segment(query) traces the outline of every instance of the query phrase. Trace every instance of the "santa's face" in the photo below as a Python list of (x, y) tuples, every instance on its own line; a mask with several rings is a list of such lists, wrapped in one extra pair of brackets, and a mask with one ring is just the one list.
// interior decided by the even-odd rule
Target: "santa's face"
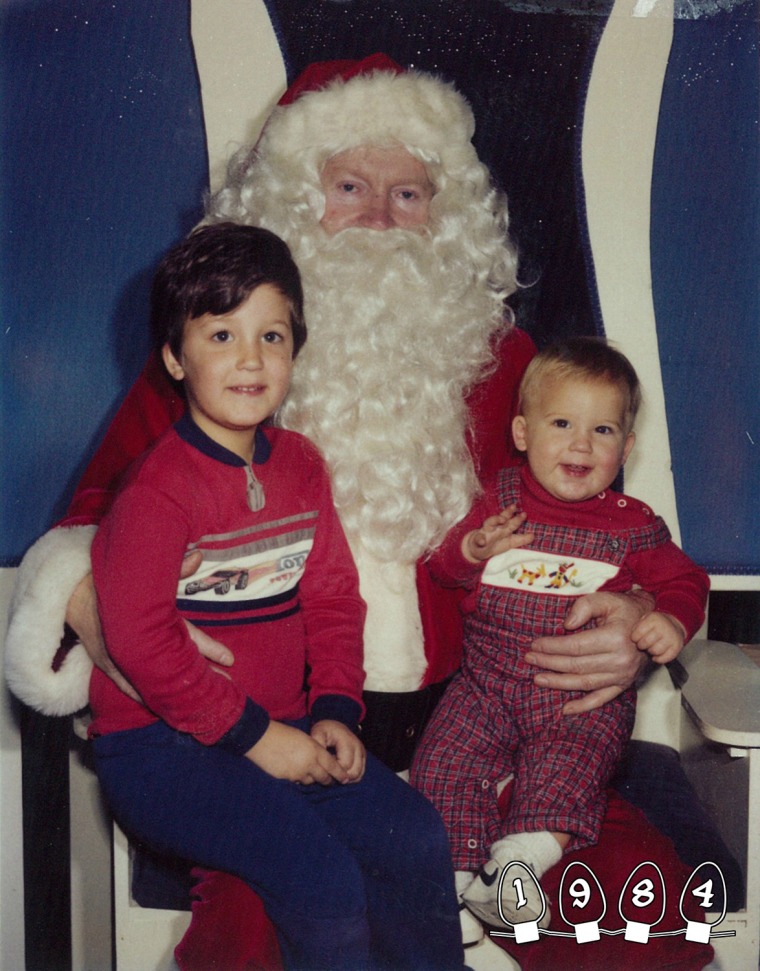
[(384, 147), (362, 146), (344, 152), (328, 160), (321, 174), (321, 183), (325, 198), (325, 210), (321, 220), (322, 227), (331, 236), (347, 228), (364, 228), (378, 230), (393, 228), (416, 230), (428, 225), (429, 205), (435, 191), (423, 164), (402, 147)]

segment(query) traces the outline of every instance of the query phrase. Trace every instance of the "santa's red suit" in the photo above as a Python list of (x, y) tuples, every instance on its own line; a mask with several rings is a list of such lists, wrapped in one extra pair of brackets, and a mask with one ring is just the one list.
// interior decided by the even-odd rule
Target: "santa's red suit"
[[(79, 580), (89, 572), (89, 548), (97, 523), (109, 505), (124, 468), (182, 414), (185, 405), (171, 386), (158, 359), (153, 356), (122, 406), (81, 482), (66, 518), (32, 547), (20, 568), (7, 645), (6, 673), (15, 692), (30, 705), (49, 714), (68, 714), (86, 705), (90, 662), (80, 644), (65, 652), (59, 651), (66, 605)], [(198, 886), (191, 927), (176, 951), (182, 971), (274, 969), (280, 967), (275, 938), (258, 899), (244, 883), (223, 874), (207, 874)], [(407, 765), (415, 740), (446, 680), (457, 668), (461, 652), (460, 594), (441, 588), (430, 578), (422, 556), (416, 566), (416, 588), (424, 655), (424, 672), (413, 690), (370, 692), (368, 709), (382, 723), (395, 723), (394, 741), (382, 754), (395, 769)], [(676, 858), (672, 845), (646, 822), (643, 816), (612, 793), (599, 844), (576, 855), (593, 870), (609, 900), (607, 924), (617, 930), (621, 924), (615, 903), (632, 870), (644, 861), (655, 861), (668, 889), (666, 914), (657, 925), (658, 932), (684, 928), (677, 901), (689, 874)], [(506, 325), (491, 338), (495, 361), (484, 380), (474, 384), (466, 397), (466, 440), (477, 476), (484, 479), (512, 460), (510, 429), (520, 377), (536, 349), (525, 333)], [(571, 933), (569, 937), (546, 937), (534, 945), (505, 944), (524, 969), (588, 968), (697, 969), (710, 962), (711, 947), (687, 943), (681, 934), (651, 938), (646, 947), (626, 942), (621, 935), (604, 937), (594, 946), (579, 947)], [(303, 91), (310, 91), (337, 70), (348, 76), (392, 65), (381, 55), (360, 64), (338, 62), (312, 69), (282, 101), (286, 104)], [(420, 139), (432, 136), (457, 165), (456, 152), (473, 154), (471, 146), (462, 147), (448, 130), (438, 136), (427, 120), (420, 121)], [(562, 873), (575, 856), (568, 856), (541, 881), (548, 896), (555, 901)], [(376, 750), (385, 739), (385, 730), (378, 730), (374, 739), (370, 723), (365, 741)], [(472, 120), (465, 105), (455, 122), (465, 131)], [(384, 118), (393, 126), (397, 113), (386, 105)], [(452, 100), (449, 86), (442, 86), (445, 99)], [(361, 97), (372, 96), (367, 85)], [(558, 918), (552, 928), (564, 929)]]

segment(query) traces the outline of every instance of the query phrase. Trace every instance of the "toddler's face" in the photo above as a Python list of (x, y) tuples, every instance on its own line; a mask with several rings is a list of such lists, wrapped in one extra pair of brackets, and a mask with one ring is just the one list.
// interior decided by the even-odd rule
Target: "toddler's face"
[(591, 498), (609, 488), (627, 458), (634, 443), (634, 435), (625, 428), (625, 402), (622, 390), (608, 382), (583, 379), (548, 377), (537, 390), (533, 401), (513, 421), (513, 435), (518, 449), (526, 452), (531, 470), (538, 481), (550, 494), (563, 501), (576, 502)]

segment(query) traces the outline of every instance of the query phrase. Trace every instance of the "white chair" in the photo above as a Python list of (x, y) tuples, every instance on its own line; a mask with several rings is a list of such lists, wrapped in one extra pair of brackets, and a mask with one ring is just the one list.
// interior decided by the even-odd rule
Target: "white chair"
[[(732, 645), (708, 641), (694, 641), (684, 650), (675, 670), (683, 672), (680, 748), (682, 763), (703, 804), (711, 813), (725, 841), (739, 862), (745, 882), (745, 907), (727, 914), (715, 931), (735, 931), (735, 935), (713, 939), (719, 967), (728, 971), (755, 971), (760, 962), (760, 781), (760, 667)], [(714, 914), (707, 919), (710, 924), (721, 915)]]
[(189, 911), (143, 907), (136, 903), (132, 894), (132, 879), (134, 854), (124, 833), (114, 823), (113, 831), (114, 929), (116, 964), (117, 971), (147, 971), (152, 968), (158, 971), (168, 971), (173, 965), (173, 950), (183, 935), (190, 921)]

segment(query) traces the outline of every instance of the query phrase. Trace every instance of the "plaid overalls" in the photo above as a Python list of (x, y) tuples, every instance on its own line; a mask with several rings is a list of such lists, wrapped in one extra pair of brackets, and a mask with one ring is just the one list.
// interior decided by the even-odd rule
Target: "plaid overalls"
[[(571, 834), (570, 849), (596, 843), (606, 806), (606, 786), (628, 740), (635, 716), (635, 690), (631, 689), (596, 710), (579, 716), (562, 716), (561, 709), (567, 701), (582, 694), (543, 688), (533, 685), (534, 670), (522, 658), (536, 637), (564, 633), (563, 622), (574, 597), (547, 596), (538, 583), (520, 590), (508, 590), (479, 583), (476, 609), (465, 618), (463, 666), (438, 706), (420, 744), (412, 770), (412, 782), (436, 805), (449, 832), (455, 869), (475, 871), (485, 859), (492, 843), (512, 832), (547, 831)], [(649, 526), (616, 532), (526, 522), (523, 529), (536, 535), (529, 548), (550, 550), (570, 559), (578, 557), (621, 565), (630, 552), (656, 547), (670, 538), (666, 525), (658, 518)], [(519, 471), (510, 468), (499, 475), (499, 505), (520, 504)], [(507, 819), (502, 818), (497, 801), (497, 784), (513, 773), (516, 779)]]

